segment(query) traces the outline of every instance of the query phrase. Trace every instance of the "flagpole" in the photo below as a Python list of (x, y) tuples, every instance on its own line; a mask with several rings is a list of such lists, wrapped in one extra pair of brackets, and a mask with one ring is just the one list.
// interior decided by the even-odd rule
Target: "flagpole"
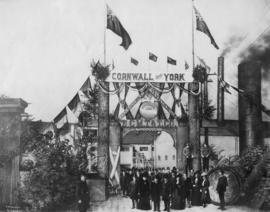
[(194, 16), (193, 12), (194, 4), (194, 0), (192, 0), (192, 11), (191, 9), (192, 15), (192, 70), (194, 70), (195, 64), (195, 58), (194, 43)]
[(107, 8), (106, 0), (104, 0), (104, 7), (105, 11), (104, 20), (104, 35), (103, 35), (104, 37), (103, 46), (104, 44), (103, 49), (103, 55), (104, 53), (103, 58), (104, 56), (103, 61), (105, 66), (106, 64), (106, 37), (107, 21), (107, 14), (108, 16), (107, 11), (108, 13)]

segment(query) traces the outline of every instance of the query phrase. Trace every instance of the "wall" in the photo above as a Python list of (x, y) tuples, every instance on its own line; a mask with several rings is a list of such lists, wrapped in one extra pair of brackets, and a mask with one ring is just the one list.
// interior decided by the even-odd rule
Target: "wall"
[[(165, 167), (165, 168), (169, 167), (171, 168), (175, 166), (176, 168), (176, 149), (174, 146), (174, 142), (172, 138), (168, 133), (164, 132), (162, 132), (157, 138), (154, 144), (155, 152), (154, 150), (155, 167), (157, 168), (161, 168)], [(165, 156), (167, 156), (168, 157), (166, 161)], [(159, 157), (160, 155), (160, 159), (159, 161)]]

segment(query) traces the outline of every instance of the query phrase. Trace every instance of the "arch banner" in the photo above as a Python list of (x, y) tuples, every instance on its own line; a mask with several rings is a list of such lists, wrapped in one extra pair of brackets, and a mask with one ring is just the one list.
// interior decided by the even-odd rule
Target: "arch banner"
[(162, 72), (164, 73), (158, 72), (123, 72), (111, 71), (110, 74), (106, 80), (108, 82), (152, 82), (173, 83), (184, 83), (193, 82), (194, 78), (192, 76), (192, 72), (187, 70), (186, 71), (180, 72)]

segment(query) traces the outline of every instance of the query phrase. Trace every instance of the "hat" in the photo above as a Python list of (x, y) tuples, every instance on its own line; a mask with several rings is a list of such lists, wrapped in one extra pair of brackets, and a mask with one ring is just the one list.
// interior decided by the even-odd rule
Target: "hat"
[(208, 175), (204, 172), (200, 175), (202, 176), (206, 176)]

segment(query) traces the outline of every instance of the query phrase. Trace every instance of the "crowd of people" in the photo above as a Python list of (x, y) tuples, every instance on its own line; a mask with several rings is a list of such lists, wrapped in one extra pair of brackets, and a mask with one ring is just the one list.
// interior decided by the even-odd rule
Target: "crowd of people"
[[(196, 172), (192, 170), (186, 173), (182, 173), (175, 168), (171, 169), (159, 169), (149, 170), (132, 168), (134, 169), (124, 170), (121, 172), (120, 183), (123, 197), (130, 197), (132, 201), (132, 209), (136, 208), (143, 210), (149, 210), (153, 207), (153, 211), (160, 211), (160, 204), (162, 200), (164, 203), (164, 211), (170, 211), (170, 209), (181, 210), (185, 209), (187, 207), (199, 206), (206, 207), (211, 201), (209, 193), (209, 181), (206, 173)], [(221, 176), (218, 183), (217, 190), (220, 195), (220, 209), (225, 210), (224, 194), (227, 184), (227, 180), (222, 171)]]

